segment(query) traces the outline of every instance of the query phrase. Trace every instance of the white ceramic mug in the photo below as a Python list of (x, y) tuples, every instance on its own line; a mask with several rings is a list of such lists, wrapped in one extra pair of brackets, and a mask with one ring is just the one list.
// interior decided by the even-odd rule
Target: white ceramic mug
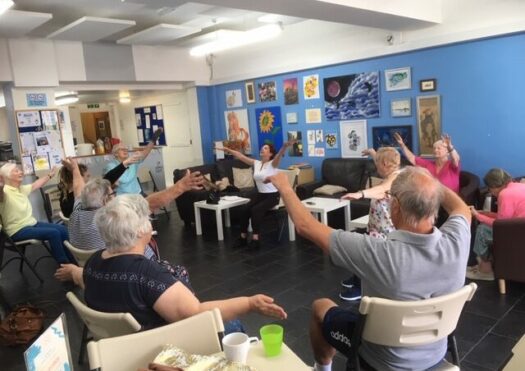
[(257, 342), (259, 341), (257, 337), (248, 337), (246, 334), (239, 332), (227, 334), (222, 340), (223, 348), (226, 359), (233, 362), (238, 362), (244, 364), (246, 363), (247, 357), (251, 342)]

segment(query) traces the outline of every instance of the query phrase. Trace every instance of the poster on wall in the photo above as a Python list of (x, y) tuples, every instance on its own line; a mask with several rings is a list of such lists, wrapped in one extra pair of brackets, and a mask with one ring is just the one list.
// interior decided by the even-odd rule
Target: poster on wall
[(319, 108), (311, 108), (305, 110), (305, 122), (308, 124), (322, 123), (322, 118), (321, 109)]
[(403, 141), (412, 152), (412, 126), (408, 125), (402, 125), (400, 126), (390, 126), (374, 127), (372, 128), (373, 142), (373, 148), (377, 150), (378, 148), (387, 146), (390, 147), (394, 147), (400, 149), (398, 143), (394, 138), (394, 134), (397, 133), (402, 137)]
[(284, 97), (285, 105), (290, 105), (299, 103), (298, 102), (298, 82), (297, 78), (291, 78), (287, 79), (284, 79), (283, 84)]
[(55, 110), (43, 110), (42, 112), (41, 110), (42, 123), (44, 127), (44, 130), (57, 130), (58, 128), (58, 112)]
[(375, 118), (379, 117), (380, 110), (379, 97), (379, 72), (375, 71), (327, 78), (323, 80), (324, 87), (325, 115), (328, 120), (347, 120), (365, 118)]
[(18, 127), (21, 128), (33, 128), (41, 126), (41, 123), (39, 111), (20, 111), (18, 112), (17, 113), (17, 117)]
[(341, 121), (340, 124), (341, 157), (346, 158), (357, 158), (366, 157), (362, 155), (362, 151), (368, 148), (367, 141), (367, 125), (366, 120), (356, 120), (354, 121)]
[(336, 149), (338, 148), (338, 138), (337, 133), (333, 132), (328, 132), (325, 134), (326, 148), (327, 150)]
[(320, 98), (319, 87), (319, 75), (316, 74), (314, 75), (303, 76), (303, 90), (304, 98), (307, 99), (318, 99)]
[(288, 148), (288, 155), (292, 157), (299, 157), (303, 156), (302, 131), (288, 131), (287, 134), (287, 140), (290, 141), (294, 141), (293, 145)]
[(259, 108), (255, 110), (256, 119), (258, 136), (258, 141), (259, 147), (265, 144), (273, 144), (276, 150), (280, 149), (283, 143), (283, 136), (281, 114), (281, 110), (279, 106), (272, 106), (274, 107)]
[(241, 89), (236, 89), (234, 90), (230, 90), (226, 91), (226, 104), (228, 108), (242, 107), (243, 104), (242, 97)]
[(258, 84), (258, 91), (259, 101), (262, 102), (268, 102), (275, 101), (277, 100), (276, 83), (275, 81), (268, 81), (266, 82), (262, 82)]
[(227, 138), (227, 142), (224, 145), (229, 148), (239, 151), (246, 154), (251, 154), (252, 152), (250, 140), (249, 124), (248, 119), (248, 112), (245, 108), (240, 110), (224, 111)]
[(420, 156), (433, 156), (433, 143), (441, 138), (441, 127), (440, 104), (440, 98), (439, 94), (434, 96), (423, 96), (417, 97), (417, 114), (418, 132), (420, 148)]

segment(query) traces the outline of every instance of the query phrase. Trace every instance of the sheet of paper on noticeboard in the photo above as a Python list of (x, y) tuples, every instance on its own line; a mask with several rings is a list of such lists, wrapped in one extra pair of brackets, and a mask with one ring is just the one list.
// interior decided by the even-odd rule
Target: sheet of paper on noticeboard
[(21, 128), (25, 128), (36, 127), (41, 126), (41, 123), (39, 111), (20, 111), (22, 112), (17, 112), (17, 117), (18, 127)]

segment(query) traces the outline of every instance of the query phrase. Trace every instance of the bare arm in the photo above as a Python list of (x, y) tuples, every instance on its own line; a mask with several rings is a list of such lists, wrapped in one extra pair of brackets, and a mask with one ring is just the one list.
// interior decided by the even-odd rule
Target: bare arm
[(150, 153), (153, 148), (155, 147), (156, 143), (163, 131), (163, 130), (164, 129), (160, 128), (156, 130), (147, 146), (143, 149), (141, 151), (142, 160), (146, 158)]
[(61, 264), (57, 270), (54, 275), (58, 280), (63, 281), (72, 281), (78, 286), (84, 289), (85, 287), (83, 279), (83, 268), (72, 264)]
[(275, 155), (273, 160), (272, 161), (272, 165), (274, 168), (278, 168), (281, 160), (287, 148), (297, 141), (293, 140), (295, 141), (289, 141), (285, 142), (276, 155)]
[(189, 169), (188, 169), (185, 176), (178, 181), (172, 186), (162, 191), (156, 192), (150, 195), (145, 200), (148, 201), (150, 209), (153, 210), (160, 208), (167, 205), (172, 201), (181, 195), (185, 192), (194, 189), (200, 189), (204, 180), (203, 176), (198, 172), (190, 173)]
[(461, 198), (454, 192), (447, 187), (441, 185), (441, 189), (443, 193), (443, 197), (442, 206), (449, 215), (463, 215), (467, 220), (470, 225), (471, 219), (471, 212), (469, 208)]
[(158, 314), (168, 322), (174, 322), (217, 307), (221, 312), (223, 320), (230, 320), (247, 313), (252, 312), (257, 312), (264, 315), (282, 319), (286, 318), (287, 314), (281, 307), (274, 303), (272, 298), (261, 294), (248, 297), (237, 297), (229, 299), (204, 302), (200, 302), (188, 288), (178, 281), (165, 291), (156, 301), (153, 308)]
[(62, 164), (72, 172), (73, 178), (73, 192), (75, 199), (79, 197), (85, 185), (85, 182), (81, 174), (79, 169), (78, 164), (73, 158), (69, 157), (62, 160)]
[(399, 145), (408, 161), (413, 165), (415, 165), (415, 159), (416, 157), (406, 145), (403, 141), (402, 137), (398, 133), (394, 133), (394, 138)]
[(458, 152), (453, 145), (452, 145), (450, 136), (446, 134), (442, 138), (442, 139), (446, 146), (449, 154), (452, 165), (456, 168), (459, 166), (460, 158), (460, 156)]
[(108, 171), (103, 177), (105, 179), (109, 181), (112, 185), (118, 182), (118, 180), (120, 177), (127, 169), (131, 164), (139, 162), (142, 160), (142, 153), (135, 153), (131, 156), (130, 156), (121, 163), (114, 168)]
[(362, 153), (363, 156), (370, 156), (375, 162), (376, 155), (376, 151), (372, 148), (368, 148), (362, 151)]
[(385, 196), (385, 192), (389, 191), (393, 182), (396, 178), (399, 172), (393, 172), (380, 184), (371, 188), (353, 193), (349, 193), (343, 196), (342, 199), (350, 199), (348, 200), (365, 198), (376, 199), (383, 199)]
[(225, 147), (216, 147), (215, 150), (218, 150), (223, 151), (232, 155), (236, 158), (248, 165), (253, 166), (255, 160), (246, 156), (238, 151)]
[(56, 167), (53, 167), (49, 173), (45, 176), (36, 180), (36, 181), (32, 183), (32, 186), (31, 191), (34, 191), (40, 188), (49, 182), (49, 180), (53, 178), (55, 176), (57, 169)]
[(296, 194), (290, 186), (287, 175), (284, 173), (279, 173), (269, 178), (269, 179), (279, 191), (289, 215), (292, 219), (299, 234), (313, 242), (327, 253), (329, 250), (329, 246), (330, 236), (333, 230), (333, 229), (317, 221), (300, 201)]
[(0, 202), (3, 202), (4, 200), (4, 182), (3, 177), (0, 176)]

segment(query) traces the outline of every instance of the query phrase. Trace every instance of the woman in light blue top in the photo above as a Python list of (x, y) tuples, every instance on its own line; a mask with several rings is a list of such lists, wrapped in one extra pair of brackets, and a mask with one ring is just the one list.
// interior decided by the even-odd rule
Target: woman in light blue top
[[(141, 162), (146, 158), (154, 147), (156, 142), (162, 133), (162, 129), (158, 129), (154, 134), (147, 146), (142, 151), (142, 159), (137, 163), (130, 164), (125, 172), (123, 173), (115, 184), (116, 186), (115, 190), (117, 195), (128, 194), (143, 194), (139, 183), (137, 179), (137, 172)], [(125, 161), (129, 157), (129, 153), (127, 147), (120, 143), (113, 147), (112, 152), (115, 158), (108, 163), (104, 168), (104, 174), (115, 168)]]

